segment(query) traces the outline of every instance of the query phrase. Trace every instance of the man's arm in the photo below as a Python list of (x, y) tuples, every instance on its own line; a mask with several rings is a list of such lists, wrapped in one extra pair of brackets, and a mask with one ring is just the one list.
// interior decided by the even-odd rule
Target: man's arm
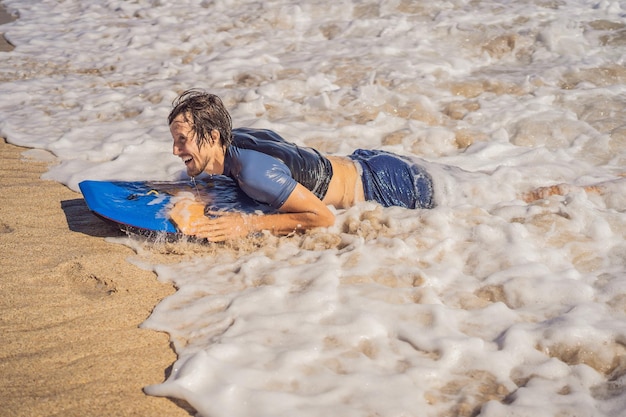
[(279, 209), (280, 213), (267, 215), (249, 216), (247, 220), (250, 225), (250, 232), (255, 232), (264, 230), (268, 230), (277, 235), (284, 235), (289, 234), (295, 231), (301, 231), (317, 227), (328, 227), (333, 225), (335, 220), (335, 216), (325, 204), (310, 191), (299, 183), (285, 202)]
[[(255, 215), (248, 215), (239, 213), (217, 212), (211, 212), (212, 217), (203, 216), (203, 206), (197, 202), (176, 205), (169, 214), (172, 219), (183, 233), (216, 242), (247, 236), (251, 233), (267, 230), (277, 235), (284, 235), (317, 227), (327, 227), (334, 224), (335, 217), (328, 207), (318, 198), (301, 184), (298, 184), (281, 207), (279, 214)], [(201, 210), (196, 206), (202, 206)]]

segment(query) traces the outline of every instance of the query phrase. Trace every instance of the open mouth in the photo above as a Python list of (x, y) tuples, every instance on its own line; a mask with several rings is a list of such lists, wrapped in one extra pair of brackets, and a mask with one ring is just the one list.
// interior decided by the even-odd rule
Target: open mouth
[(186, 157), (182, 158), (183, 161), (185, 165), (187, 165), (192, 162), (193, 158), (190, 156), (188, 157)]

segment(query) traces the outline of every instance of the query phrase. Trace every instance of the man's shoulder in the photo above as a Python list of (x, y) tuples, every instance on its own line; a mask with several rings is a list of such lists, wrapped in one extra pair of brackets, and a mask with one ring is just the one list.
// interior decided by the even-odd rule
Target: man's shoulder
[(280, 135), (273, 131), (268, 129), (241, 128), (233, 129), (233, 139), (237, 145), (237, 142), (246, 143), (252, 141), (265, 141), (282, 142), (286, 142)]

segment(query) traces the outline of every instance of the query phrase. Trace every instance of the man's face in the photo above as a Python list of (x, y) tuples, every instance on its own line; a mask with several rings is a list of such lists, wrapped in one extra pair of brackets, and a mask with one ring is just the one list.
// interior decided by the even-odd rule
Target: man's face
[(222, 165), (224, 153), (218, 143), (218, 140), (211, 140), (212, 144), (206, 143), (199, 147), (196, 139), (196, 135), (190, 123), (186, 121), (185, 115), (179, 114), (173, 121), (170, 126), (170, 130), (173, 140), (173, 154), (180, 157), (186, 166), (188, 176), (195, 177), (204, 171), (210, 174), (221, 174), (223, 169)]

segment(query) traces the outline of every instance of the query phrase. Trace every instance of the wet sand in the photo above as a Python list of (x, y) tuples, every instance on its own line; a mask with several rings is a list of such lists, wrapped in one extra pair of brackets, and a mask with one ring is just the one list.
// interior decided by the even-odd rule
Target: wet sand
[[(3, 35), (2, 29), (0, 26), (0, 52), (7, 52), (12, 50), (13, 46), (7, 41)], [(13, 21), (14, 17), (7, 13), (0, 3), (0, 25)]]
[(143, 386), (163, 381), (168, 368), (176, 359), (165, 334), (138, 328), (158, 302), (174, 290), (171, 286), (159, 283), (153, 273), (139, 269), (126, 260), (135, 253), (126, 246), (105, 241), (106, 237), (122, 236), (120, 231), (90, 214), (80, 195), (57, 183), (39, 179), (50, 163), (26, 159), (22, 154), (26, 149), (10, 145), (0, 138), (0, 245), (2, 252), (0, 275), (0, 333), (2, 337), (0, 356), (0, 416), (190, 416), (184, 404), (144, 395)]
[[(124, 236), (116, 229), (90, 214), (80, 195), (57, 183), (39, 179), (50, 163), (25, 158), (22, 154), (26, 149), (10, 145), (0, 137), (0, 335), (0, 416), (189, 416), (188, 406), (162, 398), (149, 397), (141, 391), (144, 386), (163, 381), (168, 368), (176, 359), (166, 334), (138, 328), (156, 304), (174, 290), (171, 286), (159, 283), (153, 273), (139, 269), (127, 261), (134, 251), (122, 245), (106, 242), (105, 237)], [(4, 37), (0, 26), (0, 55), (14, 48)], [(0, 4), (0, 25), (14, 20)]]

